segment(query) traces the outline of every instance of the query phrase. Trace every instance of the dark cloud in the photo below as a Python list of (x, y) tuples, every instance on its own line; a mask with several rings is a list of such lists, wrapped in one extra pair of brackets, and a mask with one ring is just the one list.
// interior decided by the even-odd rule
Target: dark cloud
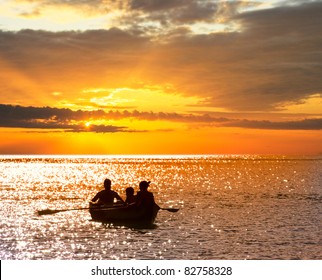
[(322, 45), (322, 34), (319, 29), (322, 24), (322, 2), (315, 2), (297, 6), (279, 7), (263, 10), (243, 13), (231, 19), (235, 22), (239, 22), (242, 29), (238, 32), (178, 37), (164, 52), (171, 60), (177, 62), (164, 65), (173, 76), (182, 77), (175, 82), (184, 92), (198, 94), (208, 98), (209, 106), (219, 106), (236, 110), (274, 110), (286, 102), (296, 102), (313, 94), (322, 92), (322, 52), (319, 46)]
[(139, 9), (147, 12), (162, 11), (176, 8), (188, 5), (195, 1), (189, 0), (132, 0), (130, 1), (129, 1), (131, 10), (132, 9)]
[[(88, 94), (80, 93), (82, 89), (100, 85), (112, 88), (132, 86), (131, 80), (139, 80), (143, 83), (158, 84), (172, 84), (177, 91), (184, 95), (197, 96), (204, 99), (204, 106), (228, 108), (232, 110), (253, 111), (277, 110), (286, 103), (299, 102), (314, 94), (322, 94), (322, 34), (320, 30), (322, 25), (322, 1), (313, 1), (278, 7), (235, 14), (242, 2), (232, 1), (228, 9), (231, 22), (238, 23), (241, 29), (233, 32), (196, 35), (179, 28), (181, 24), (174, 24), (172, 31), (157, 40), (148, 32), (149, 28), (133, 27), (127, 31), (116, 28), (101, 30), (55, 32), (24, 30), (18, 32), (0, 31), (0, 89), (3, 102), (11, 103), (13, 94), (36, 95), (35, 89), (10, 80), (7, 73), (11, 71), (35, 83), (43, 95), (56, 91), (69, 92), (70, 99), (82, 98), (87, 100)], [(123, 8), (144, 12), (143, 19), (164, 16), (167, 22), (205, 20), (209, 19), (216, 14), (223, 15), (216, 1), (137, 1), (128, 2)], [(83, 1), (70, 2), (76, 4)]]
[(56, 91), (67, 92), (70, 99), (80, 98), (89, 95), (80, 93), (84, 89), (106, 84), (110, 87), (125, 87), (125, 83), (132, 71), (140, 65), (140, 61), (149, 51), (149, 42), (146, 38), (136, 36), (116, 28), (107, 30), (91, 30), (83, 32), (74, 31), (58, 32), (52, 32), (37, 30), (23, 30), (16, 32), (0, 31), (0, 88), (2, 102), (12, 102), (13, 94), (18, 98), (21, 96), (30, 97), (37, 95), (44, 97)]
[[(112, 28), (108, 30), (91, 30), (82, 32), (78, 31), (71, 31), (53, 32), (38, 30), (23, 30), (16, 32), (0, 31), (0, 50), (2, 55), (9, 61), (15, 62), (20, 66), (29, 66), (30, 63), (38, 64), (45, 59), (45, 63), (56, 63), (61, 66), (63, 61), (71, 62), (75, 63), (77, 58), (82, 62), (88, 62), (92, 59), (98, 59), (103, 63), (110, 63), (115, 61), (120, 62), (117, 58), (121, 53), (123, 59), (130, 58), (125, 56), (129, 51), (129, 46), (134, 48), (135, 52), (140, 55), (138, 52), (140, 48), (144, 47), (147, 40), (142, 37), (133, 36), (129, 32), (123, 31), (117, 28)], [(115, 59), (112, 61), (112, 55), (105, 52), (114, 52)]]
[(201, 21), (201, 22), (206, 21), (214, 20), (214, 17), (220, 5), (214, 1), (207, 1), (185, 0), (142, 0), (134, 0), (130, 2), (130, 6), (131, 10), (139, 10), (146, 13), (144, 17), (153, 20), (158, 21), (162, 23), (166, 22), (171, 23), (191, 23)]
[(67, 132), (118, 132), (127, 131), (127, 128), (122, 126), (100, 125), (92, 125), (87, 128), (82, 124), (73, 124), (77, 121), (83, 121), (89, 118), (99, 118), (105, 115), (102, 111), (73, 111), (69, 109), (62, 109), (47, 107), (28, 107), (0, 104), (0, 126), (3, 127), (19, 128), (42, 129), (56, 129), (63, 130)]
[(141, 132), (143, 131), (130, 130), (126, 127), (122, 126), (98, 125), (93, 124), (89, 127), (85, 128), (83, 124), (75, 124), (75, 122), (89, 120), (95, 121), (95, 119), (118, 120), (129, 118), (140, 120), (157, 121), (155, 120), (182, 122), (187, 124), (192, 123), (203, 125), (229, 127), (239, 127), (243, 128), (285, 130), (322, 130), (322, 118), (302, 119), (295, 121), (291, 121), (275, 122), (263, 120), (252, 120), (223, 117), (216, 117), (206, 114), (201, 115), (169, 113), (160, 112), (156, 113), (152, 112), (126, 111), (111, 111), (105, 112), (100, 110), (94, 111), (85, 111), (83, 110), (73, 111), (69, 109), (62, 109), (47, 107), (26, 107), (0, 104), (0, 127), (12, 127), (42, 129), (58, 129), (70, 132), (99, 132), (103, 133), (118, 132)]
[(246, 120), (234, 121), (226, 126), (239, 127), (245, 128), (260, 129), (283, 130), (322, 130), (322, 118), (318, 118), (316, 119), (307, 119), (295, 121), (291, 121), (277, 122), (268, 121)]
[(26, 16), (42, 16), (42, 11), (44, 8), (51, 7), (58, 9), (63, 9), (67, 7), (77, 10), (85, 15), (94, 15), (92, 14), (103, 15), (112, 14), (116, 11), (120, 14), (114, 25), (119, 27), (121, 23), (126, 23), (129, 27), (140, 26), (141, 31), (146, 28), (147, 21), (152, 21), (156, 24), (167, 25), (179, 25), (192, 24), (198, 22), (221, 22), (226, 18), (238, 12), (239, 7), (252, 6), (257, 5), (257, 2), (251, 1), (228, 1), (206, 0), (69, 0), (16, 0), (23, 2), (30, 2), (32, 5), (27, 12), (23, 12), (19, 15)]
[[(69, 109), (65, 109), (48, 107), (31, 107), (17, 106), (5, 104), (0, 104), (0, 126), (7, 127), (43, 128), (58, 129), (56, 128), (77, 130), (77, 127), (69, 124), (75, 121), (86, 121), (98, 119), (113, 120), (119, 120), (129, 118), (152, 121), (161, 120), (184, 122), (199, 122), (203, 123), (224, 122), (230, 119), (217, 117), (215, 118), (207, 114), (201, 115), (197, 115), (189, 114), (185, 115), (174, 113), (168, 113), (160, 112), (156, 113), (152, 112), (140, 112), (136, 110), (130, 111), (126, 110), (120, 111), (114, 111), (112, 110), (105, 112), (101, 110), (90, 111), (80, 110), (74, 111)], [(95, 130), (103, 132), (106, 126), (92, 125), (85, 130)], [(107, 127), (108, 132), (113, 127)]]
[(242, 98), (252, 98), (258, 105), (261, 99), (263, 104), (275, 106), (285, 101), (296, 101), (315, 93), (321, 93), (322, 89), (322, 85), (320, 77), (322, 74), (322, 51), (318, 47), (322, 42), (322, 34), (319, 27), (322, 25), (322, 2), (311, 2), (306, 4), (263, 10), (254, 12), (244, 13), (235, 18), (240, 21), (243, 30), (236, 42), (236, 47), (232, 53), (238, 64), (240, 72), (234, 71), (232, 78), (235, 76), (237, 81), (243, 81), (248, 84), (239, 90)]

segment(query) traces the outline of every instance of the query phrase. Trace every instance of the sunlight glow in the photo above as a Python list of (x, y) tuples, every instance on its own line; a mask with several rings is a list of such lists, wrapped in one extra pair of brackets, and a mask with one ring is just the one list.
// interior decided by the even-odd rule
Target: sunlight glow
[(191, 104), (201, 104), (204, 100), (201, 98), (190, 96), (192, 97), (183, 96), (178, 93), (169, 91), (169, 86), (153, 86), (155, 87), (132, 88), (119, 88), (109, 89), (99, 88), (87, 89), (82, 92), (94, 94), (97, 95), (90, 98), (88, 102), (92, 103), (94, 108), (98, 107), (115, 107), (130, 108), (145, 111), (161, 111), (166, 112), (175, 110), (177, 112), (186, 111)]
[(41, 25), (41, 28), (49, 31), (76, 30), (86, 30), (90, 27), (93, 29), (103, 28), (113, 24), (112, 23), (118, 16), (120, 12), (101, 13), (99, 9), (94, 9), (85, 4), (80, 6), (76, 5), (72, 6), (67, 4), (60, 4), (58, 7), (56, 4), (50, 5), (48, 2), (46, 6), (42, 3), (36, 2), (21, 1), (17, 2), (2, 0), (0, 3), (0, 14), (1, 28), (8, 30), (33, 29), (37, 30)]

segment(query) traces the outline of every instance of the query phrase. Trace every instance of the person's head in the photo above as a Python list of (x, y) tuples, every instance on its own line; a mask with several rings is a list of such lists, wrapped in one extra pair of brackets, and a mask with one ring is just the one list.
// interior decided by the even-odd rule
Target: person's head
[(133, 196), (134, 194), (134, 188), (133, 187), (129, 187), (127, 188), (126, 189), (126, 196)]
[(141, 191), (146, 191), (149, 186), (150, 182), (151, 181), (142, 181), (139, 183), (139, 187)]
[(105, 179), (104, 182), (104, 187), (106, 190), (110, 190), (111, 188), (111, 180), (109, 179)]

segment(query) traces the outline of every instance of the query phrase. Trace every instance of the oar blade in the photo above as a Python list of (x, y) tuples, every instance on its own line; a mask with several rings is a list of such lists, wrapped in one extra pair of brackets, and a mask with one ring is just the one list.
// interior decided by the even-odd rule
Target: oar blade
[(47, 209), (43, 210), (39, 210), (37, 211), (38, 215), (48, 215), (57, 213), (63, 211), (61, 210), (54, 210), (50, 209)]
[(180, 210), (177, 208), (161, 208), (161, 210), (165, 210), (171, 212), (177, 212)]
[(49, 209), (39, 210), (37, 211), (38, 215), (48, 215), (57, 213), (62, 212), (69, 211), (82, 210), (86, 210), (91, 209), (87, 207), (85, 208), (81, 208), (65, 209), (61, 209), (55, 210)]

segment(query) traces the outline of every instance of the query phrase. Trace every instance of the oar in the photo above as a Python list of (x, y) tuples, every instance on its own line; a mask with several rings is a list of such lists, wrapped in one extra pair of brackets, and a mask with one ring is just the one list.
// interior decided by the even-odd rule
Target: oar
[[(51, 209), (39, 210), (37, 211), (38, 215), (49, 215), (61, 212), (69, 211), (80, 210), (89, 210), (90, 208), (86, 207), (88, 208), (81, 208), (63, 209), (57, 209), (55, 210)], [(165, 210), (171, 212), (176, 212), (180, 210), (177, 208), (163, 208), (159, 207), (161, 210)], [(112, 207), (97, 208), (99, 209), (103, 209), (119, 207), (121, 206), (110, 206)]]
[(161, 210), (165, 210), (171, 212), (176, 212), (180, 210), (177, 208), (163, 208), (158, 205), (156, 206)]
[(38, 215), (48, 215), (57, 213), (66, 211), (81, 210), (87, 210), (91, 208), (86, 207), (88, 208), (80, 208), (68, 209), (54, 210), (50, 209), (40, 210), (37, 211)]
[[(81, 210), (85, 210), (94, 209), (96, 208), (92, 208), (86, 207), (88, 208), (81, 208), (63, 209), (58, 209), (54, 210), (50, 209), (40, 210), (37, 211), (38, 215), (48, 215), (57, 213), (66, 211)], [(115, 205), (113, 206), (109, 206), (111, 207), (106, 206), (101, 208), (97, 208), (97, 209), (102, 210), (113, 208), (121, 207), (124, 205)]]
[(165, 210), (171, 212), (176, 212), (180, 210), (177, 208), (160, 208), (161, 210)]

